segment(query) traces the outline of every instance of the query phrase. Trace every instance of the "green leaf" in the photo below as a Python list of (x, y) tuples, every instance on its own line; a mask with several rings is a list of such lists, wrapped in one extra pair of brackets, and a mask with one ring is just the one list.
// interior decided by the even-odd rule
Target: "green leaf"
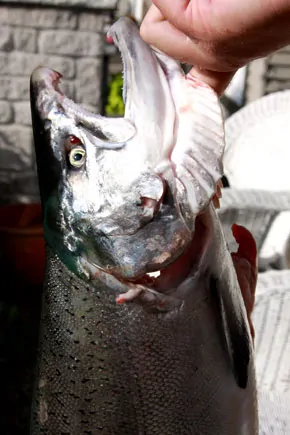
[(109, 84), (109, 90), (108, 101), (106, 107), (105, 106), (106, 114), (109, 116), (123, 116), (124, 114), (125, 108), (122, 95), (123, 84), (123, 80), (122, 73), (118, 73), (113, 75)]

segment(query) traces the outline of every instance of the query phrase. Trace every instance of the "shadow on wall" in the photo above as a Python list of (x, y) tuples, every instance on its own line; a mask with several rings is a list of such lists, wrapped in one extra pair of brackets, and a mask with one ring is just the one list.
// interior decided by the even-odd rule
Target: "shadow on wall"
[[(0, 132), (0, 205), (9, 203), (30, 202), (39, 202), (38, 183), (33, 152), (29, 152), (30, 148), (32, 151), (31, 137), (27, 138), (27, 142), (23, 139), (24, 148), (21, 151), (17, 148), (9, 137), (9, 132)], [(26, 148), (25, 144), (29, 145)]]

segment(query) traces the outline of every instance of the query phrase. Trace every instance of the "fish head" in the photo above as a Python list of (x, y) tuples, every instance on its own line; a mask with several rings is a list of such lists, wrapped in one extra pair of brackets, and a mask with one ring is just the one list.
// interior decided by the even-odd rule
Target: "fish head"
[(31, 104), (34, 138), (44, 219), (44, 230), (46, 241), (68, 267), (80, 276), (91, 276), (91, 270), (101, 270), (123, 279), (135, 280), (144, 275), (166, 267), (180, 257), (189, 246), (193, 238), (196, 212), (190, 212), (186, 184), (176, 176), (175, 167), (170, 159), (176, 142), (177, 123), (176, 107), (169, 80), (170, 70), (165, 68), (156, 54), (140, 37), (138, 28), (131, 20), (124, 18), (115, 23), (110, 32), (121, 53), (124, 67), (124, 88), (125, 116), (121, 118), (108, 118), (94, 114), (76, 104), (62, 93), (59, 86), (61, 74), (46, 67), (38, 67), (31, 75)]

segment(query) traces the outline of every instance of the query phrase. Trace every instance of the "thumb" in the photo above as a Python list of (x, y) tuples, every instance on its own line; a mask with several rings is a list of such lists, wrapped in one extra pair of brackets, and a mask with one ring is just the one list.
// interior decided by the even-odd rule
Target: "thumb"
[(210, 86), (218, 95), (222, 95), (225, 90), (236, 72), (237, 71), (225, 72), (221, 72), (205, 69), (195, 66), (191, 69), (190, 74)]
[(191, 33), (194, 26), (194, 21), (197, 21), (193, 18), (198, 15), (196, 15), (194, 9), (192, 0), (152, 0), (152, 2), (160, 12), (164, 18), (180, 30), (185, 33)]
[[(221, 72), (215, 70), (215, 59), (212, 59), (209, 52), (203, 49), (202, 44), (197, 40), (190, 38), (178, 28), (170, 22), (165, 19), (162, 13), (154, 4), (149, 10), (141, 25), (140, 32), (142, 38), (149, 44), (157, 48), (171, 57), (184, 63), (191, 64), (195, 64), (190, 73), (214, 89), (220, 96), (227, 86), (236, 71), (231, 71)], [(168, 6), (168, 2), (160, 0), (154, 2), (159, 5), (165, 4), (171, 17), (174, 10), (179, 11), (181, 7), (178, 2), (175, 1)], [(181, 0), (181, 5), (185, 0)]]

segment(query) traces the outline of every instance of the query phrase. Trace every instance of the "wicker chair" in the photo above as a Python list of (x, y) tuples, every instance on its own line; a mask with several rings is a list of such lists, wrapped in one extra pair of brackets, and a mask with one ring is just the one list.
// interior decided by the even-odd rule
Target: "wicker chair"
[(255, 341), (256, 363), (256, 373), (259, 396), (260, 430), (259, 435), (286, 435), (290, 434), (290, 270), (285, 270), (281, 271), (269, 271), (259, 275), (256, 293), (256, 301), (253, 319), (256, 335)]
[(281, 269), (290, 267), (289, 249), (290, 221), (289, 216), (289, 225), (279, 226), (279, 231), (286, 235), (282, 237), (285, 242), (275, 250), (277, 251), (269, 254), (263, 251), (265, 241), (269, 239), (273, 223), (281, 212), (290, 212), (290, 192), (272, 192), (249, 189), (240, 189), (228, 188), (223, 190), (223, 196), (221, 200), (221, 207), (218, 212), (225, 234), (225, 236), (231, 250), (235, 249), (236, 245), (231, 232), (232, 223), (241, 224), (251, 231), (256, 241), (259, 254), (259, 266), (260, 270), (265, 270), (269, 268), (274, 268)]
[[(259, 435), (290, 435), (290, 253), (290, 138), (290, 91), (284, 91), (260, 98), (232, 115), (225, 121), (226, 143), (224, 159), (224, 168), (231, 187), (224, 190), (219, 215), (230, 249), (235, 247), (231, 231), (232, 224), (237, 223), (247, 227), (255, 237), (258, 247), (260, 270), (275, 268), (283, 270), (259, 273), (253, 321), (256, 333), (255, 344), (257, 383), (259, 395), (259, 408), (260, 428)], [(255, 87), (260, 84), (255, 82)]]
[(259, 259), (260, 269), (276, 268), (281, 269), (290, 267), (289, 257), (290, 223), (290, 192), (290, 176), (289, 172), (290, 156), (290, 91), (282, 91), (263, 97), (247, 105), (228, 118), (225, 123), (226, 146), (224, 156), (224, 170), (231, 188), (224, 190), (220, 216), (229, 244), (232, 245), (230, 230), (232, 223), (242, 224), (252, 232), (256, 240), (259, 252)]

